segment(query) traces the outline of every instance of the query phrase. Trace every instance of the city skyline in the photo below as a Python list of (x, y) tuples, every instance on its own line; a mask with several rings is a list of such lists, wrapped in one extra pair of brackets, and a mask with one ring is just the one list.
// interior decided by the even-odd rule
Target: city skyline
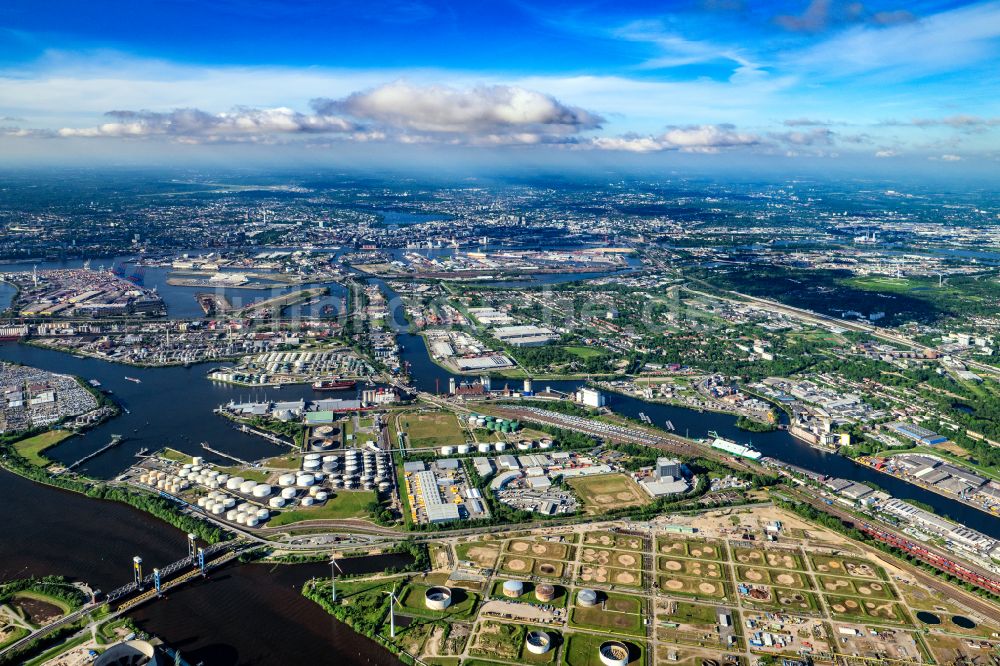
[[(838, 160), (886, 171), (912, 169), (917, 159), (936, 169), (971, 169), (994, 163), (1000, 156), (997, 59), (1000, 48), (1000, 3), (850, 3), (821, 0), (754, 5), (716, 0), (657, 8), (649, 3), (499, 3), (488, 8), (422, 2), (344, 3), (213, 3), (209, 8), (179, 1), (134, 10), (113, 2), (85, 11), (60, 2), (16, 3), (0, 12), (0, 140), (7, 163), (109, 160), (171, 162), (211, 157), (225, 159), (393, 162), (500, 163), (590, 166), (664, 164), (655, 156), (636, 163), (636, 155), (729, 155), (735, 159), (795, 164), (795, 158)], [(691, 157), (696, 164), (726, 164), (727, 160)]]

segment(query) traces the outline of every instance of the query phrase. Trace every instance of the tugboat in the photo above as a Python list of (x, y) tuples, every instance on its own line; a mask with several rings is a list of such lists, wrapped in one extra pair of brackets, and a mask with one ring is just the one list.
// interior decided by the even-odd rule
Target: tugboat
[(335, 377), (330, 379), (321, 379), (312, 383), (312, 389), (318, 391), (326, 391), (352, 389), (356, 387), (356, 381), (352, 380), (346, 380)]

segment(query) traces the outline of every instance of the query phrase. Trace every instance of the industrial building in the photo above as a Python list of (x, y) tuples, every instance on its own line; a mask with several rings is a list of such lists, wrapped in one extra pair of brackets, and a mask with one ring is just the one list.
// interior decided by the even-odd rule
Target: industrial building
[(548, 328), (531, 325), (517, 325), (493, 328), (492, 336), (506, 344), (516, 347), (522, 347), (541, 346), (558, 339), (557, 335)]
[(947, 438), (923, 427), (908, 423), (902, 422), (894, 422), (886, 424), (887, 428), (900, 435), (919, 444), (923, 444), (932, 446), (948, 441)]
[(603, 393), (596, 389), (587, 387), (583, 387), (576, 392), (574, 398), (576, 402), (592, 408), (599, 408), (605, 406), (606, 399)]

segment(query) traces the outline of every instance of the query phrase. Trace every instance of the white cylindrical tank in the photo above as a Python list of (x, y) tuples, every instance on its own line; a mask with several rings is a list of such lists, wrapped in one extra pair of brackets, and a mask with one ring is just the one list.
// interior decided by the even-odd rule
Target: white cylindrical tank
[(243, 494), (247, 494), (251, 493), (256, 486), (257, 482), (251, 480), (247, 480), (240, 484), (239, 491)]
[(310, 474), (299, 474), (296, 479), (296, 484), (301, 487), (308, 487), (314, 485), (315, 481), (315, 477)]
[(225, 497), (227, 498), (222, 499), (223, 504), (226, 509), (231, 509), (236, 506), (236, 502), (235, 498), (229, 497)]
[(208, 498), (206, 497), (199, 497), (197, 500), (197, 505), (200, 509), (205, 507), (207, 502), (208, 502)]
[(226, 511), (225, 515), (227, 520), (231, 522), (235, 521), (238, 513), (235, 509), (231, 509)]
[(285, 503), (285, 499), (281, 497), (271, 497), (268, 503), (270, 507), (275, 508), (279, 508), (283, 507)]
[(309, 495), (315, 497), (320, 491), (321, 493), (321, 487), (319, 486), (312, 486), (309, 490)]
[(457, 446), (457, 453), (460, 454), (467, 454), (471, 451), (469, 445), (465, 444), (462, 444)]
[(303, 506), (311, 506), (314, 504), (314, 500), (312, 497), (306, 496), (308, 497), (304, 497), (300, 500), (300, 504)]
[(237, 490), (244, 481), (243, 477), (233, 476), (228, 479), (226, 483), (226, 488), (230, 490)]
[(480, 453), (488, 453), (491, 449), (491, 445), (488, 443), (480, 443), (477, 448)]
[(279, 486), (285, 487), (294, 485), (296, 480), (295, 474), (290, 474), (280, 474), (278, 481)]
[(266, 520), (270, 517), (270, 512), (265, 508), (261, 508), (256, 511), (256, 517), (260, 520)]
[(319, 460), (314, 460), (312, 461), (304, 461), (303, 466), (304, 471), (310, 472), (314, 472), (320, 469), (321, 463)]
[(504, 442), (497, 442), (495, 445), (495, 450), (499, 452), (500, 452), (504, 451), (506, 447), (506, 443)]
[(281, 492), (281, 497), (286, 500), (291, 499), (295, 497), (297, 492), (295, 488), (291, 487), (285, 487)]
[(252, 505), (248, 503), (244, 502), (242, 503), (241, 503), (237, 506), (237, 510), (244, 513), (248, 512), (252, 507)]
[(257, 498), (264, 498), (270, 495), (272, 491), (271, 485), (262, 483), (255, 486), (252, 491), (252, 495)]
[(323, 491), (319, 491), (314, 499), (318, 502), (323, 502), (327, 500), (328, 498), (328, 493)]
[(177, 475), (181, 478), (186, 478), (191, 474), (190, 470), (185, 469), (181, 469)]
[(449, 446), (442, 446), (440, 449), (440, 454), (443, 456), (448, 456), (453, 454), (453, 447)]
[(238, 512), (236, 516), (236, 522), (239, 524), (245, 524), (247, 519), (247, 514), (243, 512)]
[(192, 461), (193, 465), (198, 466), (202, 465), (203, 461), (203, 457), (199, 456), (194, 456), (193, 458), (192, 456)]
[(215, 480), (221, 484), (223, 484), (223, 485), (227, 483), (230, 477), (226, 474), (219, 474), (219, 475)]
[(245, 523), (247, 527), (255, 527), (259, 525), (260, 521), (256, 516), (247, 516)]
[(222, 503), (217, 503), (212, 506), (211, 512), (216, 515), (220, 515), (224, 513), (225, 509)]
[(388, 491), (391, 489), (391, 485), (388, 481), (383, 481), (378, 484), (378, 490), (383, 493)]

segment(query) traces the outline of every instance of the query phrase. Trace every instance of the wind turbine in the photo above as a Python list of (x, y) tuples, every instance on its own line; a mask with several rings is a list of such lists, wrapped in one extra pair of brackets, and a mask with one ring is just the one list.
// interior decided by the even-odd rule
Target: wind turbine
[(391, 591), (385, 591), (384, 593), (390, 596), (390, 610), (389, 614), (390, 620), (390, 638), (395, 638), (394, 608), (392, 604), (401, 605), (396, 594), (396, 587), (395, 584)]
[(335, 584), (336, 572), (338, 569), (342, 574), (343, 572), (340, 566), (337, 562), (334, 556), (331, 553), (331, 559), (330, 561), (332, 574), (331, 579), (332, 597), (331, 601), (336, 603), (337, 597)]

